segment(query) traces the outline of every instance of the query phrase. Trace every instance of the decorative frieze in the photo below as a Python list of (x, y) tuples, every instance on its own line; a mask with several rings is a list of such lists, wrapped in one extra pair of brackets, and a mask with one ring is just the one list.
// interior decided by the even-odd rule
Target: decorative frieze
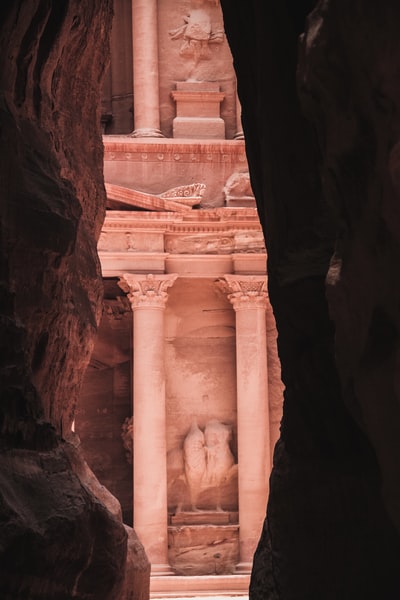
[(105, 161), (154, 162), (160, 162), (211, 163), (242, 163), (246, 169), (247, 161), (245, 150), (244, 140), (220, 140), (200, 141), (196, 143), (173, 139), (163, 142), (156, 140), (143, 140), (131, 138), (124, 136), (103, 136)]
[(184, 214), (178, 213), (107, 211), (106, 217), (98, 244), (98, 249), (104, 276), (119, 276), (125, 272), (143, 273), (147, 272), (160, 273), (164, 272), (214, 277), (229, 273), (262, 274), (266, 269), (266, 256), (263, 235), (256, 210), (248, 208), (238, 209), (223, 208), (211, 210), (188, 211)]

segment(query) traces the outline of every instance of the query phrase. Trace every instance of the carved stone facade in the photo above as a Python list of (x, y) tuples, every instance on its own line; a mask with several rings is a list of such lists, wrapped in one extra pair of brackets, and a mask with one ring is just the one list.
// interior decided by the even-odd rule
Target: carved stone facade
[[(283, 390), (277, 353), (275, 323), (267, 293), (266, 252), (249, 176), (231, 56), (224, 34), (220, 2), (211, 1), (117, 0), (111, 66), (113, 76), (105, 90), (111, 109), (105, 122), (104, 163), (108, 209), (98, 244), (106, 294), (105, 311), (91, 365), (85, 383), (76, 424), (88, 461), (102, 481), (112, 479), (115, 464), (104, 457), (115, 446), (130, 477), (113, 483), (113, 493), (120, 499), (125, 519), (132, 518), (128, 505), (133, 506), (133, 525), (152, 565), (151, 592), (155, 594), (179, 590), (201, 592), (203, 588), (246, 591), (252, 559), (261, 531), (268, 495), (268, 481), (274, 445), (279, 435)], [(132, 73), (125, 83), (131, 85), (133, 102), (117, 103), (115, 81), (121, 81), (114, 54), (123, 48)], [(118, 383), (116, 358), (124, 356), (124, 400), (117, 412), (112, 407), (122, 388)], [(120, 423), (103, 442), (97, 434), (102, 418), (105, 429), (112, 418)], [(107, 364), (108, 382), (96, 378), (96, 364)], [(120, 37), (119, 32), (126, 29), (126, 16), (133, 20), (132, 34)], [(219, 575), (219, 584), (204, 583), (204, 577)], [(99, 426), (95, 431), (86, 416), (95, 414)], [(128, 38), (133, 48), (127, 53)]]

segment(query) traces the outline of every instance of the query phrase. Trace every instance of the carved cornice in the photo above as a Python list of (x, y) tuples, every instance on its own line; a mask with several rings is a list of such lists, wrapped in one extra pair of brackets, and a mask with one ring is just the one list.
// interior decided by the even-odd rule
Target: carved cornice
[(239, 275), (234, 275), (226, 274), (216, 282), (219, 288), (225, 293), (232, 304), (235, 310), (241, 310), (259, 308), (268, 308), (269, 304), (267, 288), (267, 278), (263, 277)]
[(126, 273), (120, 277), (118, 284), (121, 289), (126, 292), (131, 304), (133, 310), (140, 308), (153, 308), (164, 309), (168, 298), (168, 294), (165, 290), (172, 286), (178, 276), (177, 274), (159, 275), (149, 274), (145, 275)]
[(149, 138), (144, 141), (142, 139), (119, 135), (104, 135), (103, 139), (104, 147), (104, 161), (110, 161), (155, 162), (196, 163), (241, 163), (246, 167), (247, 161), (245, 150), (244, 140), (219, 140), (202, 142), (187, 142), (169, 138), (165, 141)]
[(108, 210), (102, 230), (104, 232), (119, 230), (161, 231), (165, 233), (213, 233), (237, 231), (241, 230), (248, 231), (259, 231), (261, 235), (262, 231), (256, 208), (220, 208), (211, 210), (189, 211), (184, 213), (119, 211)]

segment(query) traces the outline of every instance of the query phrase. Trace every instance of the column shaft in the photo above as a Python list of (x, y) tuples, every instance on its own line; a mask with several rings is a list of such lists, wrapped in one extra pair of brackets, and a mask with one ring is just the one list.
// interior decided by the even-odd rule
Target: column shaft
[(259, 540), (265, 515), (268, 495), (271, 458), (270, 448), (266, 322), (266, 309), (268, 302), (266, 287), (266, 278), (250, 276), (225, 275), (220, 284), (227, 294), (235, 310), (236, 316), (237, 420), (238, 444), (238, 470), (239, 527), (240, 562), (237, 571), (250, 571), (254, 553)]
[(237, 367), (237, 404), (238, 438), (239, 490), (239, 519), (240, 563), (250, 564), (261, 534), (262, 525), (265, 517), (270, 469), (268, 386), (266, 342), (265, 308), (258, 307), (236, 308), (236, 345)]
[(157, 0), (132, 0), (132, 33), (133, 55), (133, 94), (134, 116), (134, 137), (163, 137), (160, 128), (159, 86), (158, 53)]
[(167, 553), (167, 487), (166, 464), (166, 433), (164, 353), (164, 312), (162, 308), (136, 307), (134, 311), (134, 367), (133, 371), (134, 415), (134, 528), (144, 546), (151, 564), (164, 564), (168, 562)]
[(152, 568), (152, 574), (170, 572), (168, 562), (168, 523), (167, 498), (166, 431), (164, 336), (164, 311), (167, 298), (166, 288), (173, 284), (177, 275), (146, 275), (124, 274), (119, 283), (120, 287), (128, 293), (133, 312), (133, 477), (134, 484), (133, 499), (134, 528), (144, 547)]

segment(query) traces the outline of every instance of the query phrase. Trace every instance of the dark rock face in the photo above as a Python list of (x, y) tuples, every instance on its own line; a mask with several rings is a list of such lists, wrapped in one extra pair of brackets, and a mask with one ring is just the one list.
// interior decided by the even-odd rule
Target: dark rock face
[(96, 244), (104, 216), (105, 200), (102, 171), (99, 94), (103, 71), (107, 60), (112, 11), (112, 0), (98, 2), (65, 0), (23, 2), (7, 0), (0, 5), (0, 52), (3, 60), (0, 78), (0, 172), (1, 218), (0, 291), (1, 305), (0, 362), (1, 394), (0, 425), (0, 597), (5, 600), (32, 599), (105, 599), (120, 598), (127, 548), (127, 534), (124, 527), (95, 496), (78, 474), (83, 470), (82, 458), (68, 441), (74, 409), (84, 371), (90, 356), (93, 338), (100, 315), (102, 291)]
[(399, 326), (399, 167), (400, 39), (395, 27), (400, 17), (400, 6), (392, 1), (379, 6), (374, 3), (305, 0), (270, 3), (255, 0), (245, 3), (222, 0), (226, 31), (234, 58), (251, 178), (265, 234), (268, 252), (269, 291), (277, 323), (285, 396), (281, 438), (276, 447), (267, 516), (254, 562), (250, 593), (252, 599), (307, 600), (394, 599), (400, 597), (400, 486), (398, 477), (400, 412), (398, 376)]
[(114, 598), (110, 591), (120, 587), (123, 577), (121, 569), (126, 553), (126, 535), (122, 526), (89, 491), (72, 470), (70, 460), (61, 446), (50, 452), (41, 452), (20, 449), (3, 452), (0, 479), (2, 500), (1, 515), (2, 521), (1, 536), (2, 548), (0, 574), (1, 598)]

